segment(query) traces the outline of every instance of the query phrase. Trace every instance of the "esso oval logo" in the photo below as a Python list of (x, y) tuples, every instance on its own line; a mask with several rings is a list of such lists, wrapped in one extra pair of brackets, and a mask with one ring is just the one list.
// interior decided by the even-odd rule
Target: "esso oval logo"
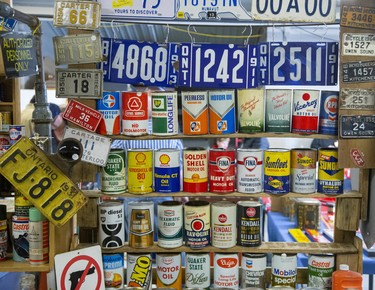
[(255, 208), (250, 208), (252, 207), (248, 208), (247, 207), (246, 214), (248, 217), (252, 217), (255, 216), (256, 212)]
[(218, 217), (219, 222), (223, 223), (227, 221), (227, 216), (224, 214), (220, 214)]

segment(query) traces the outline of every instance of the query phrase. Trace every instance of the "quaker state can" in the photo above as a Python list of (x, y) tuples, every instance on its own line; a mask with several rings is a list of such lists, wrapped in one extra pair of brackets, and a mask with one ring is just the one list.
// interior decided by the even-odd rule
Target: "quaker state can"
[(263, 150), (259, 149), (248, 149), (238, 148), (237, 151), (237, 191), (241, 193), (259, 193), (263, 191), (263, 174), (264, 170), (263, 167)]
[(230, 134), (236, 132), (235, 99), (235, 94), (234, 90), (221, 91), (209, 91), (209, 116), (210, 120), (209, 125), (211, 134)]
[(334, 135), (337, 136), (338, 132), (338, 114), (339, 92), (337, 91), (321, 91), (320, 107), (319, 122), (319, 133), (322, 134)]
[(158, 253), (156, 256), (156, 271), (157, 275), (156, 284), (157, 287), (166, 287), (176, 289), (182, 289), (182, 262), (181, 253), (177, 253), (165, 254)]
[(195, 135), (208, 134), (208, 122), (209, 118), (208, 107), (208, 91), (195, 91), (193, 92), (181, 92), (182, 100), (182, 114), (183, 134), (190, 135)]
[(208, 152), (205, 148), (199, 147), (189, 147), (183, 150), (183, 190), (190, 193), (207, 192), (208, 190)]
[(293, 90), (293, 99), (292, 122), (292, 133), (303, 133), (310, 134), (318, 132), (318, 124), (319, 108), (318, 104), (319, 96), (319, 90)]
[(111, 149), (108, 155), (106, 166), (102, 167), (101, 182), (101, 192), (109, 194), (115, 194), (124, 193), (126, 189), (126, 172), (125, 151), (122, 149)]
[(239, 289), (239, 258), (237, 253), (214, 253), (214, 280), (213, 282), (214, 288), (222, 288), (235, 289)]
[(266, 92), (265, 127), (265, 132), (290, 132), (291, 120), (291, 110), (292, 90), (286, 89), (287, 90), (269, 89)]
[(260, 89), (244, 89), (242, 90), (237, 90), (237, 102), (239, 125), (239, 133), (249, 133), (264, 132), (264, 90)]
[(211, 222), (212, 234), (211, 232), (212, 240), (212, 246), (219, 248), (228, 248), (232, 247), (236, 245), (236, 237), (237, 233), (236, 220), (236, 213), (237, 209), (235, 204), (229, 201), (218, 201), (211, 204)]
[(185, 284), (186, 288), (197, 289), (209, 289), (211, 283), (210, 260), (210, 253), (186, 253), (185, 258)]
[(154, 151), (154, 187), (156, 192), (170, 193), (177, 192), (181, 191), (181, 187), (180, 180), (181, 182), (180, 173), (180, 149), (160, 149)]
[(104, 275), (105, 289), (110, 290), (122, 289), (125, 283), (124, 278), (124, 253), (119, 253), (115, 254), (102, 254), (103, 264)]
[(255, 254), (243, 253), (242, 258), (241, 281), (241, 288), (252, 287), (257, 287), (261, 289), (265, 289), (265, 273), (267, 265), (267, 254)]
[(318, 165), (319, 163), (318, 172), (318, 192), (326, 194), (339, 194), (343, 193), (344, 177), (344, 171), (338, 167), (338, 148), (318, 148)]
[(296, 288), (297, 274), (297, 254), (292, 254), (288, 255), (284, 254), (273, 254), (272, 258), (271, 281), (271, 286), (291, 287), (294, 289)]
[(185, 237), (186, 245), (193, 249), (195, 248), (199, 249), (210, 245), (210, 232), (211, 228), (210, 219), (210, 204), (208, 201), (196, 200), (185, 202), (184, 211), (184, 223)]
[(122, 134), (129, 136), (139, 136), (148, 134), (148, 127), (149, 115), (148, 104), (149, 92), (138, 92), (128, 91), (126, 92), (122, 92)]
[(317, 153), (316, 149), (310, 148), (306, 149), (291, 149), (291, 186), (292, 192), (301, 193), (312, 193), (316, 192), (316, 169)]
[(128, 182), (128, 192), (135, 194), (144, 194), (149, 193), (153, 191), (153, 153), (152, 149), (129, 149), (127, 152), (127, 158)]
[(122, 202), (118, 201), (106, 201), (98, 205), (99, 228), (98, 233), (98, 242), (102, 248), (117, 248), (123, 246), (125, 242), (125, 219), (124, 206)]
[(126, 273), (127, 281), (127, 287), (140, 287), (140, 289), (151, 290), (152, 288), (152, 261), (151, 254), (135, 254), (127, 253), (127, 269)]
[(120, 110), (120, 92), (116, 91), (112, 92), (103, 92), (101, 99), (97, 100), (96, 108), (101, 114), (102, 112), (103, 117), (98, 126), (97, 133), (104, 135), (111, 135), (120, 134), (121, 129)]
[(128, 238), (129, 246), (135, 248), (145, 248), (149, 247), (153, 245), (154, 235), (154, 205), (153, 201), (133, 201), (128, 203), (128, 212), (129, 232), (129, 236)]
[(322, 289), (331, 289), (332, 285), (332, 274), (335, 270), (335, 258), (333, 254), (324, 254), (320, 255), (310, 255), (308, 259), (308, 287), (316, 287)]
[(244, 246), (253, 247), (260, 246), (262, 242), (262, 233), (263, 213), (262, 206), (259, 202), (253, 201), (237, 201), (237, 245)]
[(229, 149), (225, 150), (221, 149), (209, 149), (209, 191), (219, 193), (227, 193), (235, 191), (235, 177), (236, 155), (234, 149)]
[(284, 149), (268, 149), (264, 151), (264, 191), (270, 193), (279, 194), (288, 193), (290, 190), (290, 158), (291, 160), (290, 150)]
[(182, 246), (183, 242), (183, 210), (182, 203), (178, 201), (164, 201), (159, 204), (157, 208), (158, 212), (158, 246), (164, 248), (174, 248)]
[(152, 110), (152, 134), (157, 135), (163, 136), (170, 135), (174, 135), (178, 134), (179, 130), (178, 125), (178, 113), (177, 92), (151, 92)]

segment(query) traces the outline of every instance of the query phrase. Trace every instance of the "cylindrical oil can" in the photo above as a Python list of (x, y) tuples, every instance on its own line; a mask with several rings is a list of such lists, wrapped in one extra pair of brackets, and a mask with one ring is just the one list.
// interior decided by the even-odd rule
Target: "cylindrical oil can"
[(29, 216), (29, 209), (34, 206), (33, 205), (26, 197), (17, 190), (15, 190), (15, 199), (14, 197), (15, 203), (15, 216), (20, 217), (24, 217), (28, 218)]
[(154, 205), (153, 201), (132, 201), (128, 203), (128, 210), (129, 234), (128, 241), (130, 247), (137, 248), (145, 248), (149, 247), (153, 245), (154, 235)]
[(210, 232), (211, 228), (210, 219), (210, 203), (207, 201), (194, 200), (196, 201), (189, 201), (185, 203), (184, 210), (184, 225), (185, 237), (186, 245), (192, 248), (202, 248), (208, 246), (210, 243)]
[(158, 253), (156, 256), (156, 270), (157, 276), (156, 283), (157, 287), (165, 287), (177, 289), (182, 289), (182, 264), (181, 253), (171, 253), (165, 254)]
[(25, 262), (29, 257), (29, 241), (27, 237), (28, 237), (29, 225), (29, 219), (30, 218), (13, 216), (12, 219), (12, 234), (13, 240), (12, 238), (13, 244), (13, 260), (19, 262)]
[(148, 107), (148, 103), (149, 93), (146, 91), (142, 92), (130, 91), (123, 91), (122, 94), (122, 134), (129, 136), (139, 136), (148, 134), (149, 111)]
[(264, 153), (264, 191), (270, 193), (279, 194), (288, 193), (290, 190), (290, 151), (286, 149), (267, 149)]
[(235, 191), (235, 179), (236, 155), (234, 149), (222, 150), (224, 149), (209, 149), (209, 188), (210, 192), (223, 193), (227, 193)]
[(318, 192), (326, 194), (339, 194), (343, 193), (344, 181), (344, 170), (338, 167), (338, 148), (319, 148), (318, 151), (318, 158), (317, 156), (319, 166), (318, 169)]
[(303, 133), (310, 134), (318, 132), (318, 125), (319, 107), (318, 103), (319, 97), (319, 90), (293, 90), (292, 123), (292, 133)]
[(332, 285), (332, 274), (335, 270), (335, 258), (333, 254), (322, 254), (320, 255), (310, 255), (308, 259), (308, 286), (313, 287), (317, 287), (323, 289), (331, 289)]
[(264, 132), (264, 118), (265, 114), (264, 109), (264, 90), (260, 89), (242, 89), (237, 91), (237, 102), (239, 125), (239, 133), (249, 133)]
[(140, 287), (141, 289), (150, 290), (152, 289), (152, 263), (151, 254), (135, 254), (127, 253), (127, 269), (126, 273), (127, 281), (127, 287)]
[(205, 148), (199, 147), (189, 147), (183, 150), (183, 190), (187, 192), (195, 193), (208, 191), (208, 152)]
[(190, 135), (195, 135), (208, 134), (208, 122), (209, 118), (208, 111), (208, 91), (199, 91), (189, 92), (185, 92), (181, 92), (182, 102), (182, 114), (183, 134)]
[(271, 283), (271, 286), (284, 286), (289, 287), (296, 288), (297, 274), (297, 258), (296, 254), (292, 254), (288, 255), (284, 254), (274, 254), (272, 257)]
[(120, 92), (116, 91), (112, 92), (103, 92), (101, 99), (97, 100), (96, 108), (101, 114), (102, 112), (103, 117), (98, 126), (97, 132), (102, 135), (111, 135), (120, 134), (121, 130), (120, 98)]
[(154, 187), (156, 192), (170, 193), (177, 192), (181, 191), (181, 187), (180, 180), (181, 182), (180, 173), (180, 149), (160, 149), (154, 151)]
[(174, 248), (182, 246), (183, 242), (183, 210), (182, 203), (178, 201), (162, 201), (158, 206), (158, 246), (164, 248)]
[(263, 212), (262, 206), (259, 202), (253, 201), (237, 201), (237, 245), (253, 247), (261, 245), (262, 241), (262, 234)]
[(151, 92), (152, 110), (152, 134), (161, 136), (174, 135), (178, 134), (179, 130), (178, 123), (178, 113), (177, 92)]
[(108, 155), (106, 166), (102, 167), (101, 184), (101, 192), (109, 194), (115, 194), (124, 193), (126, 189), (126, 170), (125, 151), (122, 149), (111, 149)]
[(235, 99), (235, 94), (234, 90), (221, 91), (209, 91), (209, 116), (210, 120), (209, 125), (211, 134), (230, 134), (236, 132)]
[(267, 89), (266, 92), (265, 127), (265, 132), (290, 132), (291, 120), (291, 110), (292, 90), (290, 89), (281, 90), (277, 89)]
[(338, 113), (339, 95), (339, 91), (321, 91), (320, 107), (319, 122), (319, 131), (318, 129), (319, 134), (324, 134), (333, 135), (337, 136), (338, 132)]
[(144, 194), (149, 193), (153, 191), (153, 153), (152, 149), (130, 149), (127, 151), (128, 187), (128, 192), (135, 194)]
[(255, 254), (243, 253), (242, 257), (241, 268), (241, 289), (248, 287), (258, 287), (265, 290), (265, 273), (267, 265), (267, 254)]
[(104, 277), (105, 285), (105, 289), (111, 290), (122, 289), (125, 283), (124, 278), (124, 253), (117, 253), (115, 254), (102, 254), (103, 263)]
[(316, 169), (317, 153), (316, 149), (311, 148), (301, 149), (291, 149), (291, 186), (292, 192), (301, 193), (314, 193), (316, 190)]
[(263, 191), (263, 171), (264, 173), (263, 164), (263, 150), (259, 149), (246, 149), (238, 148), (237, 151), (237, 191), (241, 193), (259, 193)]
[(225, 287), (229, 289), (239, 289), (239, 258), (237, 253), (214, 253), (214, 279), (213, 283), (215, 288), (221, 288)]
[(186, 253), (185, 258), (185, 284), (186, 288), (199, 289), (209, 289), (211, 283), (210, 266), (210, 253), (194, 253)]
[(211, 204), (211, 223), (212, 231), (211, 229), (212, 242), (212, 246), (219, 248), (229, 248), (235, 246), (236, 244), (237, 229), (236, 224), (236, 204), (229, 201), (218, 201)]

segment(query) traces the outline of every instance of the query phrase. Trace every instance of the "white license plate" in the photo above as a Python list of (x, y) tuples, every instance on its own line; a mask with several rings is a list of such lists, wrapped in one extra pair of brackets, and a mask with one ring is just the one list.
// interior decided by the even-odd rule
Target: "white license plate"
[(374, 56), (375, 54), (375, 35), (373, 34), (360, 34), (344, 33), (342, 39), (342, 55), (363, 56)]
[(340, 95), (340, 109), (344, 109), (367, 110), (375, 110), (375, 89), (366, 89), (368, 90), (360, 89), (342, 89)]

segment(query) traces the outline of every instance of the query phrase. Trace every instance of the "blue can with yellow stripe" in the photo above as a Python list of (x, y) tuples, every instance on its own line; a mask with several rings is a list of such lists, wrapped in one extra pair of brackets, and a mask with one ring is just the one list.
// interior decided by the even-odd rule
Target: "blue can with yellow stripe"
[(282, 194), (290, 192), (290, 165), (291, 155), (290, 150), (286, 149), (269, 149), (264, 151), (264, 191), (268, 193), (278, 194)]
[(318, 192), (326, 194), (339, 194), (343, 193), (344, 183), (344, 170), (339, 168), (338, 167), (338, 148), (319, 148), (318, 153), (318, 161), (319, 165), (318, 170)]

